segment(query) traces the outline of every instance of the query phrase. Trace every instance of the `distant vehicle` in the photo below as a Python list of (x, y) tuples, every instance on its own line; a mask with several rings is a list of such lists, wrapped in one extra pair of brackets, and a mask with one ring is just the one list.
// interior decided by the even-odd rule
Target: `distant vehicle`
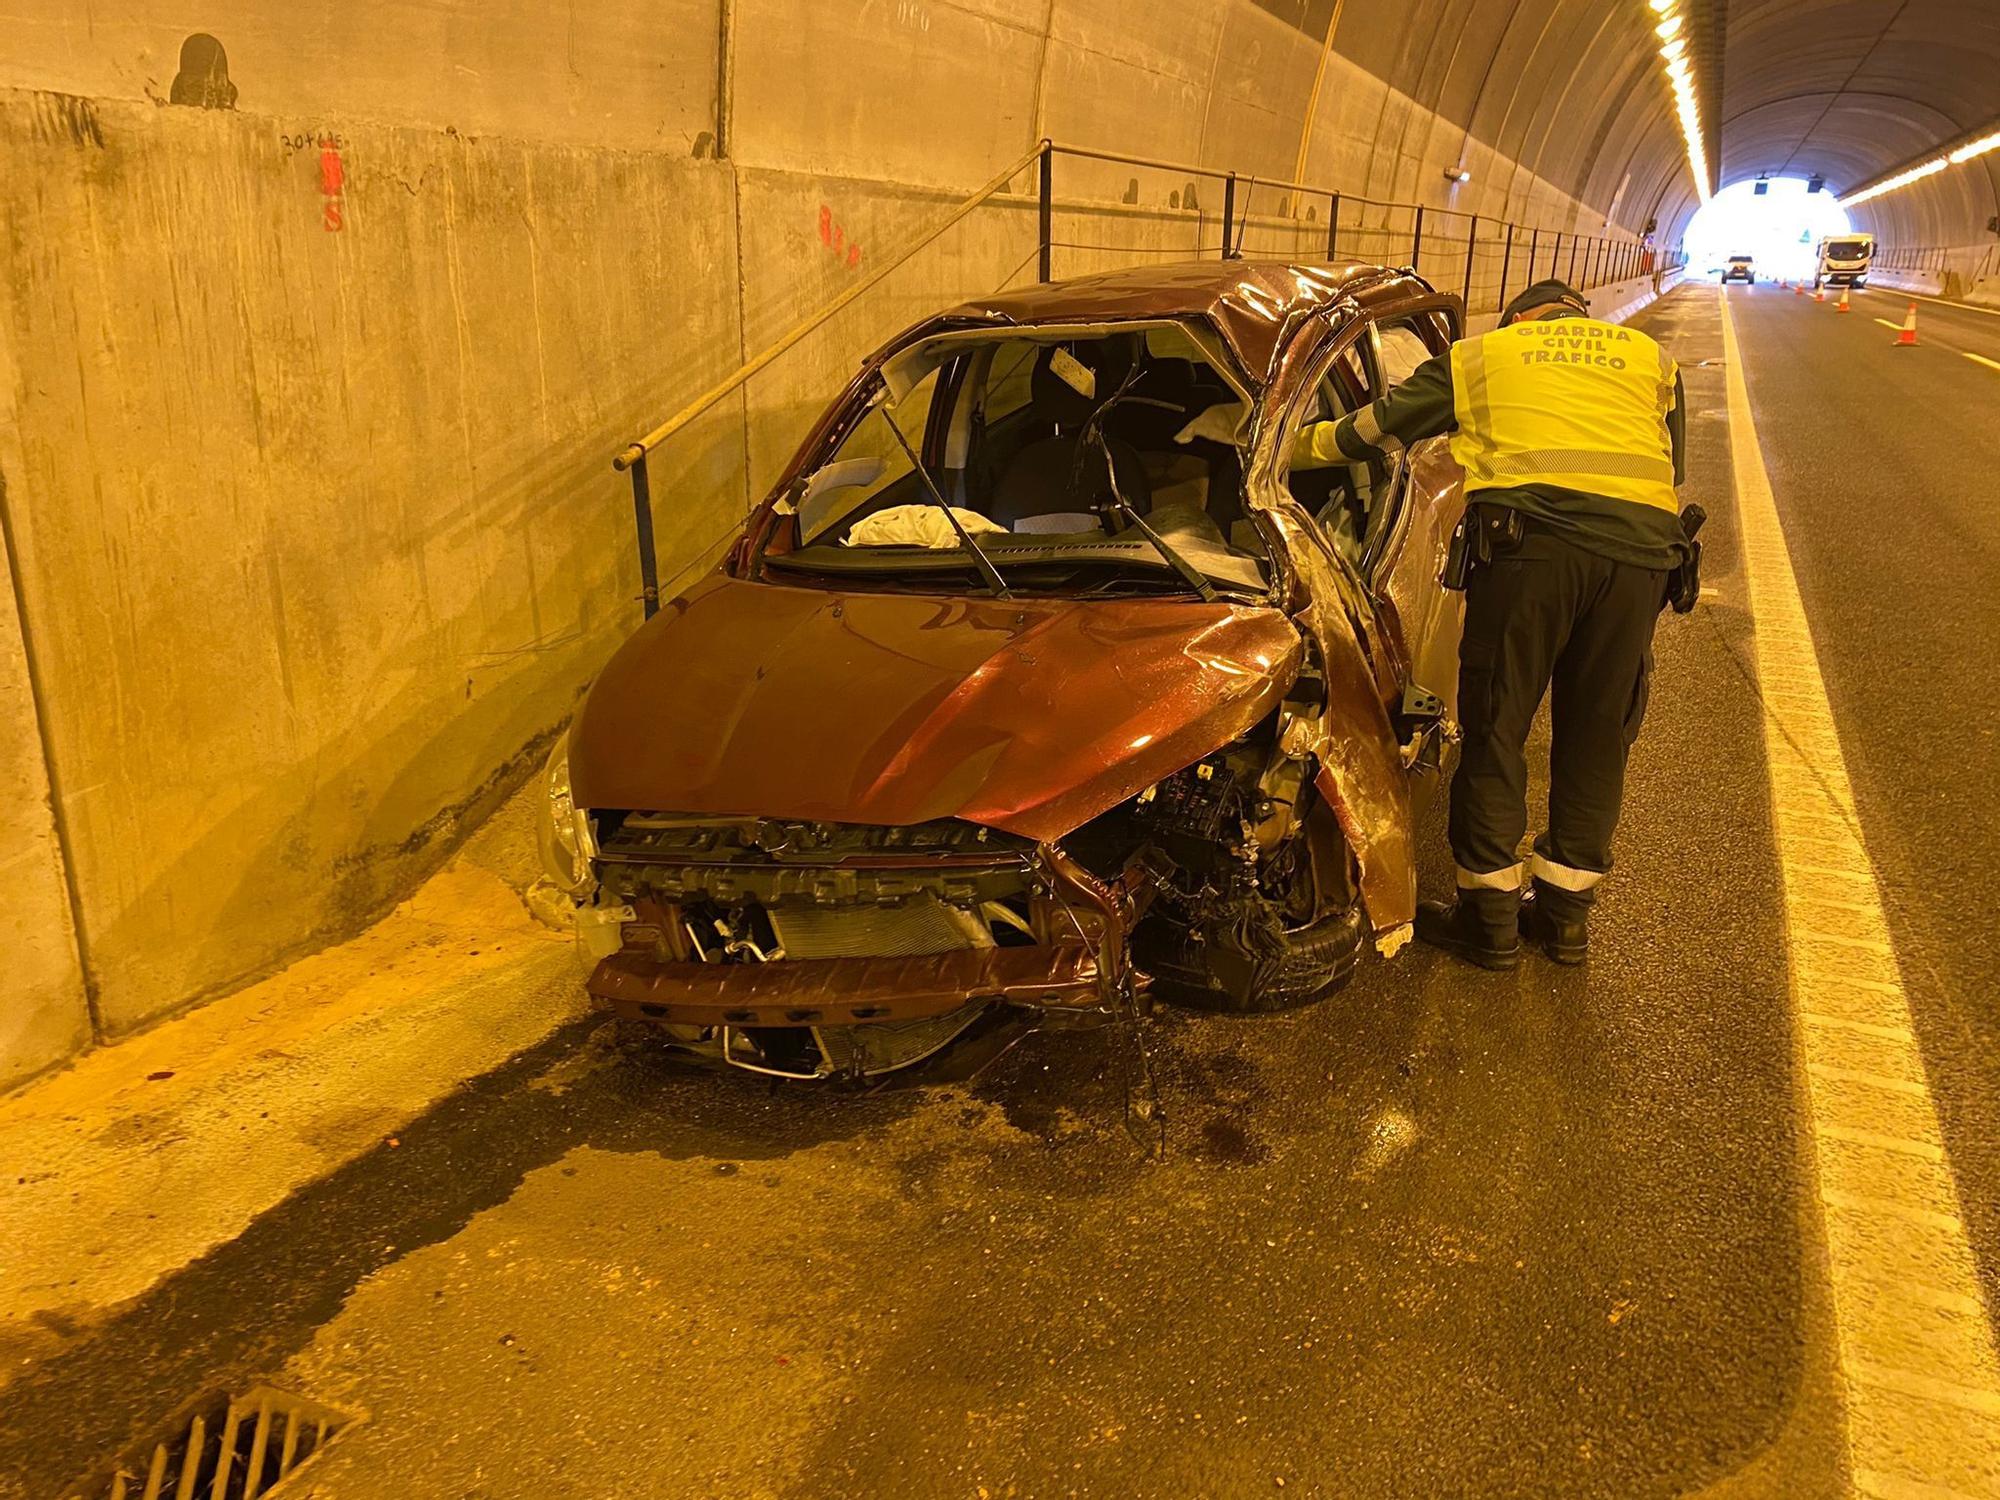
[(1756, 277), (1753, 257), (1748, 255), (1730, 256), (1721, 273), (1721, 280), (1726, 283), (1731, 280), (1740, 280), (1746, 283), (1754, 283)]
[(1863, 232), (1822, 238), (1818, 246), (1818, 261), (1814, 281), (1814, 286), (1835, 285), (1864, 286), (1874, 250), (1874, 237)]

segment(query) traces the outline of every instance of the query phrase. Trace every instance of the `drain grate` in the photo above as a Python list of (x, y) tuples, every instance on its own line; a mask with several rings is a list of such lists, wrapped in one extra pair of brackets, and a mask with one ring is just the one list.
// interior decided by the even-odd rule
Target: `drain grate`
[(69, 1491), (72, 1500), (258, 1500), (304, 1466), (354, 1420), (350, 1416), (326, 1405), (261, 1385), (236, 1398), (220, 1394), (196, 1410), (169, 1438), (122, 1460), (111, 1474)]

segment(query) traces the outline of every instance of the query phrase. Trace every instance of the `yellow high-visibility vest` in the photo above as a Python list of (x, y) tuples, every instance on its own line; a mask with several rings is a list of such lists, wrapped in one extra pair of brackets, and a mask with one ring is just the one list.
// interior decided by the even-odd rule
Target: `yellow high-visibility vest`
[(1541, 483), (1678, 512), (1667, 417), (1673, 402), (1677, 366), (1664, 349), (1642, 332), (1592, 319), (1573, 317), (1519, 322), (1453, 344), (1451, 358), (1457, 432), (1451, 437), (1451, 452), (1465, 471), (1467, 492)]

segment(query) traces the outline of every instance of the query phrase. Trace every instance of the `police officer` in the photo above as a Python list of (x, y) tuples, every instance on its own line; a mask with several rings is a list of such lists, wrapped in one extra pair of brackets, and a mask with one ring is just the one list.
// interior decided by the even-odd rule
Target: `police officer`
[[(1420, 905), (1416, 937), (1490, 970), (1513, 968), (1523, 935), (1560, 963), (1582, 962), (1594, 890), (1610, 867), (1626, 762), (1646, 705), (1653, 629), (1674, 573), (1690, 556), (1675, 493), (1684, 471), (1684, 402), (1678, 367), (1662, 347), (1641, 332), (1589, 318), (1587, 300), (1563, 282), (1548, 279), (1510, 300), (1499, 327), (1431, 358), (1383, 397), (1340, 421), (1307, 428), (1294, 448), (1294, 466), (1364, 461), (1445, 432), (1464, 471), (1474, 563), (1467, 579), (1458, 704), (1464, 739), (1450, 802), (1449, 839), (1456, 866), (1456, 902)], [(1552, 691), (1549, 818), (1527, 863), (1533, 892), (1523, 901), (1519, 850), (1527, 825), (1525, 743), (1539, 705)]]

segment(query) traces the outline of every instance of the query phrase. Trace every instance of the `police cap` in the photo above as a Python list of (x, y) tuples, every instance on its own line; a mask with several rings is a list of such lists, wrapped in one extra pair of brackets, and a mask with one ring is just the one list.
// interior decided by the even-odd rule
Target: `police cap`
[(1564, 306), (1578, 314), (1587, 314), (1589, 306), (1588, 300), (1580, 293), (1561, 280), (1550, 278), (1531, 284), (1507, 303), (1501, 319), (1503, 325), (1542, 308), (1558, 305)]

